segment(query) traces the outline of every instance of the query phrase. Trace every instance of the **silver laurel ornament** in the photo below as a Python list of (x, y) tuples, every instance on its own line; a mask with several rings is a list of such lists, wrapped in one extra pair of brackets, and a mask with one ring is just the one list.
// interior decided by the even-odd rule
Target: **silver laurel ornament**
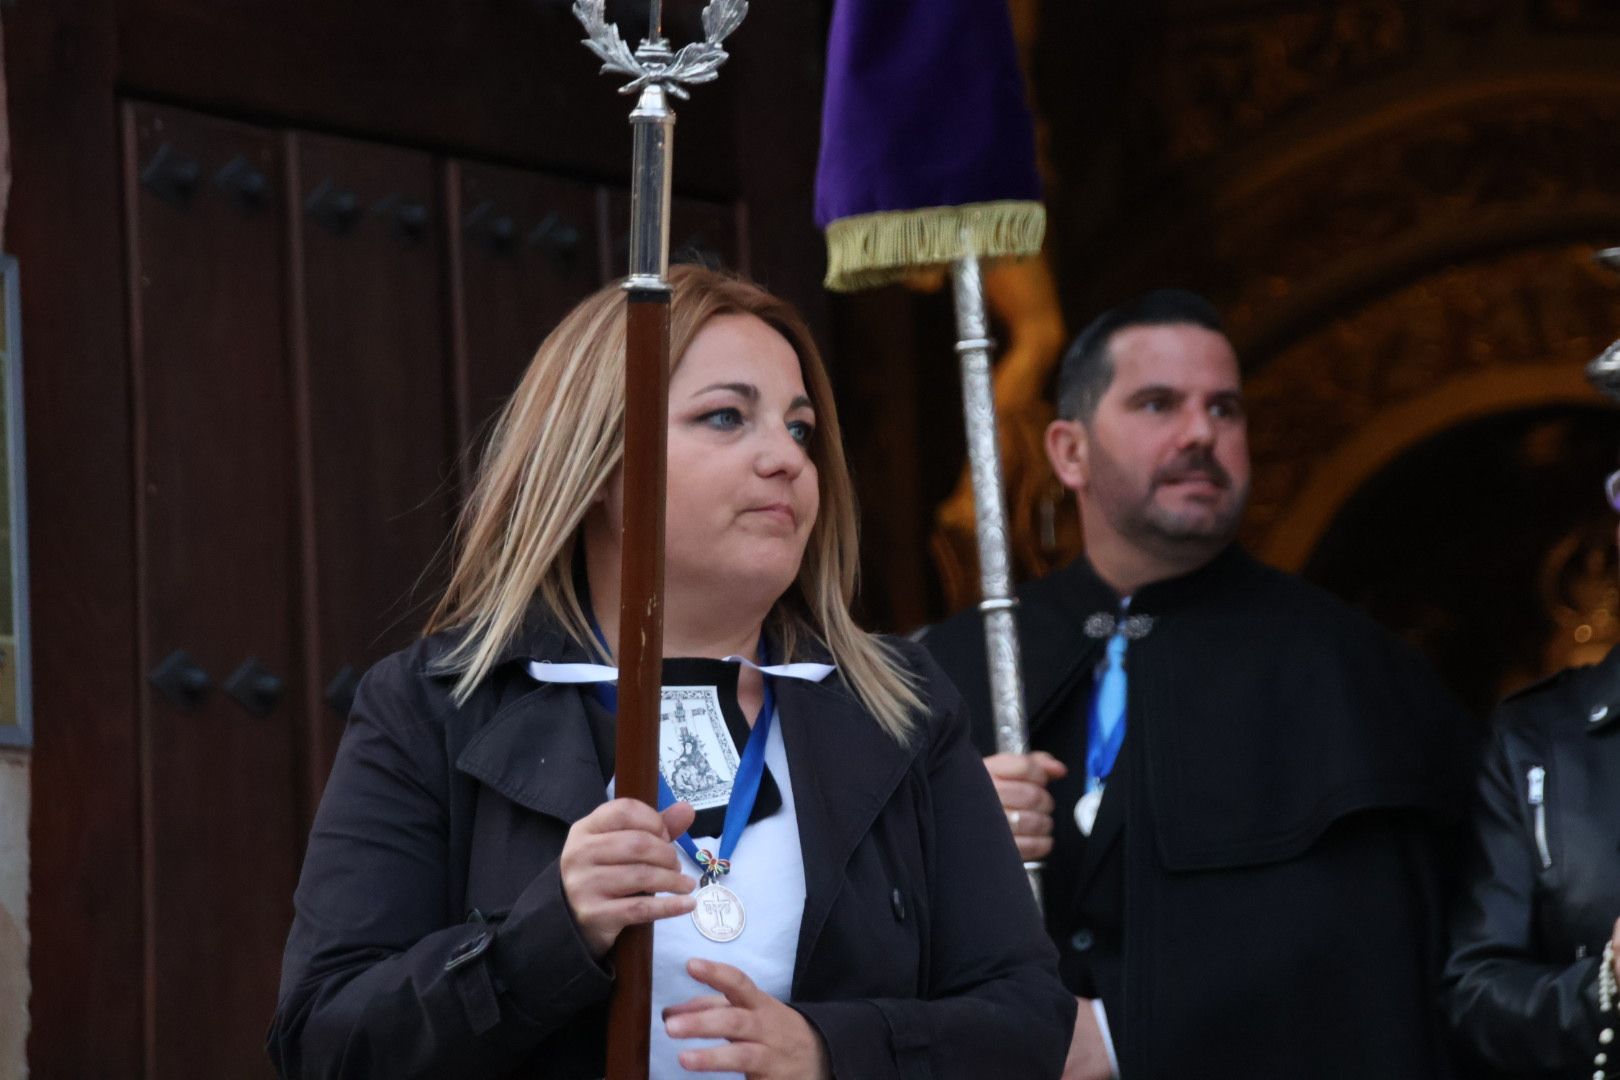
[[(1616, 340), (1587, 365), (1585, 371), (1587, 378), (1595, 388), (1613, 400), (1620, 401), (1620, 340)], [(1595, 261), (1612, 270), (1620, 271), (1620, 246), (1597, 251), (1594, 256)]]
[[(689, 43), (672, 54), (660, 33), (644, 41), (633, 53), (614, 24), (606, 21), (604, 0), (575, 0), (573, 12), (588, 35), (583, 43), (603, 61), (602, 74), (623, 74), (632, 80), (619, 91), (625, 94), (636, 93), (651, 84), (661, 85), (672, 95), (683, 100), (689, 97), (682, 84), (699, 84), (716, 80), (719, 68), (729, 56), (721, 44), (742, 22), (748, 11), (748, 0), (713, 0), (704, 8), (701, 18), (705, 33), (704, 41)], [(654, 0), (652, 22), (656, 26), (660, 4)]]

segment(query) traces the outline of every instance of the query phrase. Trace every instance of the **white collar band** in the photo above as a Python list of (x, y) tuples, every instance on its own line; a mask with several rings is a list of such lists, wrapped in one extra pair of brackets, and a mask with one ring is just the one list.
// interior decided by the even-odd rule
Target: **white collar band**
[[(618, 681), (619, 672), (615, 666), (589, 663), (556, 663), (532, 660), (528, 665), (529, 674), (538, 682), (561, 684), (592, 684)], [(723, 660), (741, 664), (771, 676), (797, 679), (810, 682), (821, 682), (836, 669), (836, 665), (806, 662), (761, 666), (741, 656), (728, 656)]]

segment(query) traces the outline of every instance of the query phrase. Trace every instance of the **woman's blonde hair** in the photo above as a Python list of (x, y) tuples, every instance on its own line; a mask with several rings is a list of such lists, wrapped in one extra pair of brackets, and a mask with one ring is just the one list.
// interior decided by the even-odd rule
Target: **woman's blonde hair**
[[(586, 513), (621, 461), (623, 442), (626, 301), (622, 287), (610, 284), (575, 307), (540, 346), (493, 428), (468, 502), (459, 517), (451, 581), (428, 621), (426, 634), (457, 627), (464, 634), (444, 660), (445, 669), (458, 672), (455, 697), (464, 702), (520, 628), (532, 603), (539, 601), (588, 651), (599, 651), (575, 586), (574, 566)], [(913, 680), (888, 644), (858, 628), (850, 613), (858, 572), (857, 514), (829, 380), (808, 328), (793, 307), (750, 282), (699, 267), (678, 266), (671, 269), (671, 355), (676, 366), (701, 327), (718, 314), (754, 315), (780, 333), (795, 349), (818, 426), (809, 452), (818, 472), (820, 506), (795, 582), (773, 608), (765, 626), (786, 661), (802, 657), (807, 646), (818, 645), (830, 653), (854, 694), (892, 736), (903, 741), (921, 704)]]

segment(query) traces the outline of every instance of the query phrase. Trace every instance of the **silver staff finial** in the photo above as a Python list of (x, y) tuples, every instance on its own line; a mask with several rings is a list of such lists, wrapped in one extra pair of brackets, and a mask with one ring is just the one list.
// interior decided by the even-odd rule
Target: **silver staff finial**
[(661, 0), (652, 0), (649, 15), (649, 38), (633, 53), (616, 26), (605, 19), (605, 0), (574, 0), (573, 11), (588, 35), (583, 43), (603, 61), (602, 73), (618, 73), (632, 79), (620, 92), (633, 95), (649, 85), (659, 85), (676, 98), (687, 99), (684, 85), (712, 82), (729, 55), (720, 43), (742, 22), (748, 11), (748, 0), (710, 0), (702, 12), (705, 41), (689, 43), (672, 54), (661, 30)]
[[(1620, 339), (1609, 346), (1586, 366), (1585, 372), (1588, 380), (1599, 391), (1613, 400), (1620, 401)], [(1620, 247), (1612, 247), (1596, 251), (1593, 257), (1599, 264), (1612, 270), (1620, 271)]]

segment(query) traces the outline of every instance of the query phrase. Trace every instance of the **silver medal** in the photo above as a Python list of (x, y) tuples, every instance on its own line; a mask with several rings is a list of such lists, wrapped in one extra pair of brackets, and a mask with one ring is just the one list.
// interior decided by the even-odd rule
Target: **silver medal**
[(1086, 792), (1077, 802), (1074, 809), (1075, 820), (1082, 834), (1089, 837), (1094, 827), (1104, 789), (1100, 787), (1095, 790)]
[(737, 939), (745, 928), (746, 916), (743, 906), (734, 892), (719, 883), (709, 883), (699, 888), (695, 895), (696, 905), (691, 913), (691, 919), (696, 929), (704, 938), (717, 943), (725, 943)]

